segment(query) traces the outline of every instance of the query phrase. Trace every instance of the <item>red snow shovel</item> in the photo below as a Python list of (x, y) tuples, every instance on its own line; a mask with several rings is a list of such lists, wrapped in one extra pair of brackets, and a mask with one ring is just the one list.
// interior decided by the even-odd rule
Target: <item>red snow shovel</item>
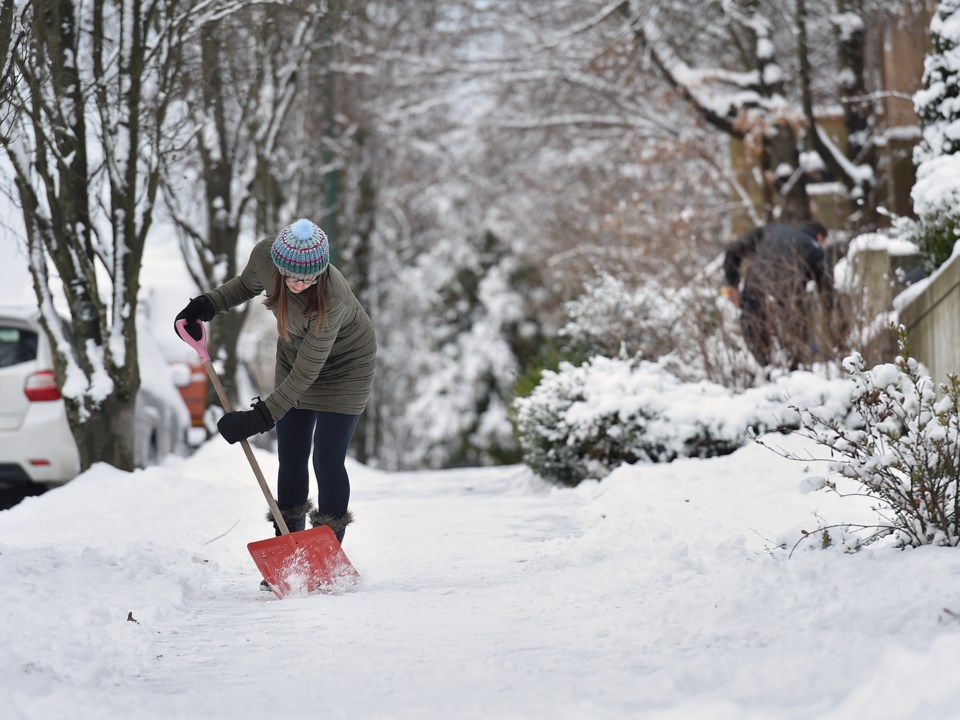
[[(329, 591), (354, 585), (359, 579), (359, 574), (349, 561), (330, 527), (322, 526), (292, 533), (290, 532), (270, 491), (248, 441), (244, 439), (240, 443), (259, 483), (281, 535), (277, 537), (250, 543), (247, 547), (264, 578), (278, 597), (321, 589)], [(232, 408), (218, 375), (212, 365), (206, 346), (206, 330), (203, 321), (197, 321), (201, 328), (201, 338), (198, 342), (185, 330), (186, 320), (178, 320), (176, 326), (179, 336), (196, 351), (209, 377), (226, 412), (231, 412)]]

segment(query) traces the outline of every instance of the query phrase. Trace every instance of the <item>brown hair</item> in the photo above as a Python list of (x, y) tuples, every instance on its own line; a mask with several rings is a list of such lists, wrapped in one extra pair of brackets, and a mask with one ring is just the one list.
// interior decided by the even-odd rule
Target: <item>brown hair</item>
[[(284, 276), (275, 268), (273, 280), (273, 292), (268, 295), (264, 302), (267, 309), (276, 312), (278, 332), (283, 341), (289, 341), (288, 294)], [(314, 332), (318, 335), (326, 321), (328, 302), (328, 273), (325, 271), (320, 275), (316, 284), (305, 289), (301, 294), (307, 298), (307, 304), (303, 312), (303, 317), (308, 317), (315, 312), (317, 317)]]

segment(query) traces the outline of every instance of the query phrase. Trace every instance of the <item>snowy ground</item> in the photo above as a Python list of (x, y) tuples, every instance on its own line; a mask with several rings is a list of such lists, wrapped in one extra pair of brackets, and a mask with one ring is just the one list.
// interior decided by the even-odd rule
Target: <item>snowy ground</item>
[[(350, 592), (279, 599), (258, 589), (259, 577), (244, 544), (270, 536), (262, 498), (241, 450), (214, 439), (193, 456), (129, 475), (100, 465), (72, 483), (0, 513), (0, 602), (0, 716), (7, 719), (110, 718), (487, 718), (828, 719), (960, 718), (960, 621), (960, 557), (954, 549), (900, 551), (878, 548), (851, 555), (839, 551), (797, 550), (790, 559), (775, 546), (824, 520), (862, 520), (863, 503), (798, 490), (805, 468), (755, 444), (727, 458), (622, 468), (602, 482), (565, 490), (547, 486), (520, 467), (390, 475), (352, 464), (354, 523), (344, 548), (365, 578)], [(275, 456), (257, 451), (268, 478), (275, 472)]]

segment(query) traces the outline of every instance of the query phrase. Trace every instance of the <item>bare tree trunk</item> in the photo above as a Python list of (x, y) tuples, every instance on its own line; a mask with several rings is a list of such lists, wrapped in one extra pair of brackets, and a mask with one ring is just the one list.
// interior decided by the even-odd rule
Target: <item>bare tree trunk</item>
[[(774, 129), (763, 133), (763, 147), (761, 157), (761, 168), (763, 173), (766, 214), (766, 221), (801, 222), (810, 219), (811, 210), (806, 181), (802, 176), (798, 150), (798, 139), (790, 123), (782, 120), (777, 122)], [(780, 177), (777, 170), (782, 167), (794, 168), (794, 173), (787, 177)]]
[[(830, 145), (819, 127), (815, 114), (811, 87), (812, 76), (807, 35), (807, 19), (806, 0), (796, 0), (797, 45), (800, 69), (800, 79), (804, 112), (810, 130), (809, 135), (812, 146), (837, 180), (845, 185), (853, 197), (868, 204), (872, 200), (873, 180), (852, 174), (838, 155), (839, 151)], [(854, 64), (854, 68), (847, 67), (848, 72), (841, 71), (842, 76), (855, 74), (855, 67), (859, 66), (860, 78), (859, 83), (863, 83), (863, 60), (862, 55), (863, 39), (861, 30), (857, 41), (857, 33), (852, 33), (845, 48), (841, 42), (840, 58)], [(850, 102), (844, 105), (846, 123), (866, 125), (866, 119), (851, 111)], [(854, 138), (864, 138), (862, 130), (858, 133), (848, 124), (847, 129), (847, 137), (849, 142), (852, 132)], [(854, 79), (845, 90), (849, 99), (849, 90), (856, 89), (858, 81)], [(859, 59), (854, 55), (859, 51), (860, 55)], [(849, 146), (846, 158), (850, 157)]]
[[(206, 199), (205, 208), (208, 233), (206, 243), (212, 262), (206, 273), (207, 278), (215, 277), (219, 271), (225, 279), (238, 275), (237, 251), (239, 230), (233, 205), (235, 194), (231, 186), (237, 173), (234, 163), (236, 158), (230, 147), (230, 119), (227, 115), (226, 97), (231, 91), (226, 80), (223, 53), (228, 50), (222, 46), (221, 28), (218, 23), (209, 23), (200, 29), (200, 41), (202, 81), (199, 90), (205, 117), (216, 126), (216, 138), (196, 143), (202, 163)], [(210, 327), (209, 345), (213, 356), (222, 363), (222, 381), (224, 388), (236, 407), (246, 407), (246, 402), (238, 396), (237, 379), (237, 343), (247, 312), (235, 309), (218, 318)], [(208, 387), (208, 405), (219, 405), (219, 399), (212, 385)]]
[[(132, 371), (114, 362), (112, 350), (88, 352), (87, 347), (104, 348), (110, 309), (102, 302), (95, 267), (98, 259), (94, 250), (90, 214), (92, 185), (87, 158), (87, 128), (84, 112), (69, 112), (68, 107), (84, 107), (85, 96), (77, 65), (67, 59), (76, 56), (79, 39), (75, 27), (76, 14), (72, 2), (62, 1), (40, 5), (32, 23), (31, 54), (22, 58), (21, 72), (31, 100), (30, 123), (36, 135), (34, 171), (46, 193), (47, 216), (29, 178), (31, 170), (16, 163), (17, 183), (24, 215), (31, 258), (48, 253), (60, 274), (70, 312), (74, 352), (65, 349), (60, 321), (55, 315), (44, 263), (32, 263), (31, 269), (40, 306), (49, 308), (40, 317), (53, 349), (59, 386), (65, 386), (69, 367), (75, 363), (82, 375), (91, 380), (105, 370), (115, 387), (104, 399), (85, 394), (64, 393), (67, 414), (84, 469), (100, 460), (127, 470), (134, 467), (134, 422), (117, 424), (115, 436), (102, 436), (113, 425), (110, 415), (132, 418), (139, 377), (136, 359), (136, 327), (132, 327), (133, 356)], [(44, 86), (48, 81), (63, 104), (43, 106)]]
[[(24, 38), (8, 47), (18, 82), (4, 86), (9, 111), (0, 115), (0, 141), (12, 166), (24, 220), (32, 276), (42, 324), (53, 348), (55, 369), (83, 469), (102, 461), (126, 470), (134, 467), (135, 401), (140, 384), (136, 318), (144, 240), (151, 225), (160, 163), (145, 163), (142, 158), (159, 159), (164, 151), (164, 117), (172, 99), (171, 84), (179, 69), (179, 44), (185, 24), (175, 1), (146, 9), (140, 0), (117, 4), (76, 5), (72, 0), (47, 0), (17, 5), (11, 18), (9, 5), (0, 6), (0, 42), (7, 36), (6, 21), (27, 31)], [(69, 330), (56, 312), (48, 270), (48, 262), (60, 277), (70, 316)], [(87, 158), (90, 148), (98, 155), (96, 164)], [(90, 110), (97, 114), (96, 122), (87, 122)]]
[[(12, 86), (15, 81), (15, 66), (11, 49), (17, 41), (14, 25), (16, 0), (0, 0), (0, 57), (3, 61), (0, 65), (0, 107), (7, 108), (12, 91)], [(8, 110), (0, 110), (1, 115)]]
[[(279, 151), (286, 141), (283, 135), (288, 115), (313, 111), (296, 102), (299, 78), (306, 74), (307, 61), (317, 49), (317, 29), (326, 18), (324, 6), (305, 9), (298, 4), (248, 7), (241, 5), (201, 26), (194, 68), (184, 79), (195, 155), (183, 160), (196, 167), (202, 186), (202, 195), (193, 188), (166, 187), (165, 198), (181, 234), (181, 247), (191, 276), (202, 293), (238, 275), (246, 259), (237, 257), (242, 222), (252, 220), (257, 234), (275, 233), (288, 220), (279, 218), (281, 209), (297, 203), (295, 180), (302, 167), (317, 164), (300, 148), (284, 157)], [(227, 393), (242, 408), (249, 399), (237, 396), (237, 346), (247, 315), (246, 309), (234, 309), (218, 317), (209, 327), (211, 355), (223, 365), (222, 379)], [(208, 389), (208, 405), (220, 405), (214, 390)]]
[[(356, 197), (357, 203), (350, 235), (351, 239), (348, 256), (350, 277), (357, 295), (364, 307), (373, 315), (372, 261), (373, 243), (378, 196), (374, 175), (373, 143), (367, 131), (362, 127), (354, 134), (354, 147), (355, 164), (359, 166), (359, 177)], [(369, 403), (364, 417), (358, 425), (353, 442), (353, 448), (358, 462), (367, 463), (375, 456), (378, 435), (377, 431), (378, 419), (375, 401)], [(375, 325), (378, 318), (372, 317)]]
[[(864, 23), (836, 23), (838, 58), (838, 68), (843, 96), (841, 98), (847, 142), (846, 155), (852, 162), (872, 168), (876, 178), (879, 173), (879, 155), (877, 147), (871, 136), (876, 130), (874, 113), (867, 86), (865, 67), (866, 46)], [(867, 190), (867, 196), (860, 199), (854, 221), (857, 231), (874, 230), (882, 224), (878, 212), (875, 183), (871, 185)], [(865, 20), (864, 0), (837, 0), (837, 14), (842, 17), (849, 14)]]

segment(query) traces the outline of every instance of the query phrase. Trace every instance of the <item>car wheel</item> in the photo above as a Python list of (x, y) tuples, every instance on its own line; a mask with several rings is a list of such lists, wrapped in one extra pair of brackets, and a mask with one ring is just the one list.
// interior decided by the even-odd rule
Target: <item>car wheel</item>
[(146, 464), (148, 466), (152, 466), (159, 463), (160, 456), (157, 436), (155, 431), (151, 435), (147, 453)]

